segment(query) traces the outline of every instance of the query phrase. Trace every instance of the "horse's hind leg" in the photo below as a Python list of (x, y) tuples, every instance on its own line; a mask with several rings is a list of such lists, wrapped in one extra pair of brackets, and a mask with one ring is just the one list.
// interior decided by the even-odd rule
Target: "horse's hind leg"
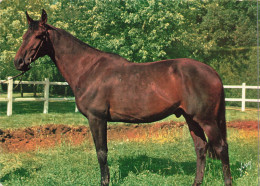
[(194, 142), (195, 149), (197, 157), (196, 176), (193, 184), (194, 186), (202, 184), (205, 169), (206, 157), (207, 145), (207, 141), (205, 137), (203, 129), (200, 127), (198, 123), (193, 120), (193, 119), (186, 115), (185, 118), (189, 128), (190, 132), (191, 135)]
[(102, 186), (109, 185), (109, 181), (110, 177), (109, 170), (107, 162), (107, 151), (108, 153), (107, 144), (107, 122), (101, 119), (94, 117), (89, 117), (89, 123), (93, 139), (95, 144), (98, 161), (100, 166), (101, 176), (101, 184)]
[(211, 122), (211, 124), (206, 125), (205, 124), (203, 128), (208, 138), (210, 144), (213, 148), (215, 152), (217, 157), (221, 160), (223, 169), (223, 173), (224, 177), (225, 185), (228, 186), (232, 185), (230, 168), (228, 152), (228, 145), (225, 138), (222, 134), (221, 131), (216, 122)]

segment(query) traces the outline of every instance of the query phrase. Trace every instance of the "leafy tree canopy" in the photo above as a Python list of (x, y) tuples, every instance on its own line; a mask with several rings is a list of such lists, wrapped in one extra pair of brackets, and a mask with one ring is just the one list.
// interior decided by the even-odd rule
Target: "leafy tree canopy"
[[(0, 80), (17, 73), (12, 62), (15, 54), (22, 42), (22, 36), (27, 29), (27, 24), (24, 12), (28, 11), (31, 16), (35, 19), (39, 19), (42, 7), (48, 12), (48, 23), (66, 30), (88, 44), (94, 47), (104, 51), (116, 53), (126, 58), (131, 61), (140, 62), (146, 62), (172, 58), (187, 57), (200, 60), (214, 67), (220, 74), (225, 84), (239, 84), (244, 81), (251, 85), (256, 83), (256, 69), (256, 2), (250, 1), (183, 1), (157, 0), (142, 0), (138, 1), (128, 0), (123, 1), (119, 0), (108, 1), (90, 0), (66, 0), (62, 1), (56, 0), (3, 0), (0, 5)], [(36, 61), (32, 70), (26, 75), (27, 79), (38, 80), (48, 77), (52, 81), (62, 81), (63, 79), (58, 72), (54, 65), (47, 56)]]

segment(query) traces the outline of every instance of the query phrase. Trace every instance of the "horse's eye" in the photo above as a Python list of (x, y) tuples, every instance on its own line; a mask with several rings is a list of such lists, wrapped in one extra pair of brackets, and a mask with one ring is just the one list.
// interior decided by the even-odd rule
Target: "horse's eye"
[(41, 39), (42, 37), (42, 35), (40, 35), (36, 36), (37, 39)]

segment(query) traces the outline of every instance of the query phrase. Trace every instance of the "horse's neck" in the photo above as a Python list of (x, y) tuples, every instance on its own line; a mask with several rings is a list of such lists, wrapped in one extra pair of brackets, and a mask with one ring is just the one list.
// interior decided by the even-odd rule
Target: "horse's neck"
[(54, 51), (52, 56), (50, 56), (55, 63), (58, 68), (60, 72), (71, 87), (73, 91), (75, 90), (78, 80), (81, 74), (88, 70), (93, 64), (96, 60), (101, 54), (102, 52), (92, 48), (76, 39), (72, 36), (64, 31), (59, 30), (50, 32), (50, 39), (53, 46), (52, 46)]

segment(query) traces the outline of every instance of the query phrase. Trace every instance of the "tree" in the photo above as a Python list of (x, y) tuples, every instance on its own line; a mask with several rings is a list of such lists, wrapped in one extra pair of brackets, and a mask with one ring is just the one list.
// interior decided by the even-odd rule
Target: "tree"
[[(63, 0), (65, 1), (53, 0), (36, 1), (30, 0), (3, 0), (0, 5), (0, 79), (4, 79), (8, 76), (17, 74), (12, 62), (15, 54), (22, 41), (22, 35), (27, 29), (26, 19), (24, 13), (27, 10), (33, 19), (39, 19), (42, 6), (48, 13), (48, 23), (52, 25), (66, 30), (76, 37), (94, 47), (107, 52), (117, 53), (131, 61), (138, 62), (143, 62), (174, 58), (185, 57), (194, 58), (210, 65), (220, 74), (225, 84), (237, 84), (246, 81), (255, 81), (248, 76), (255, 73), (254, 60), (256, 41), (256, 2), (250, 1), (181, 1), (159, 0), (143, 0), (137, 1), (127, 0), (123, 1), (119, 0), (108, 1), (88, 0)], [(25, 79), (32, 80), (42, 80), (47, 77), (52, 81), (63, 81), (63, 79), (52, 62), (47, 56), (36, 61), (33, 65), (33, 69), (26, 73)]]

